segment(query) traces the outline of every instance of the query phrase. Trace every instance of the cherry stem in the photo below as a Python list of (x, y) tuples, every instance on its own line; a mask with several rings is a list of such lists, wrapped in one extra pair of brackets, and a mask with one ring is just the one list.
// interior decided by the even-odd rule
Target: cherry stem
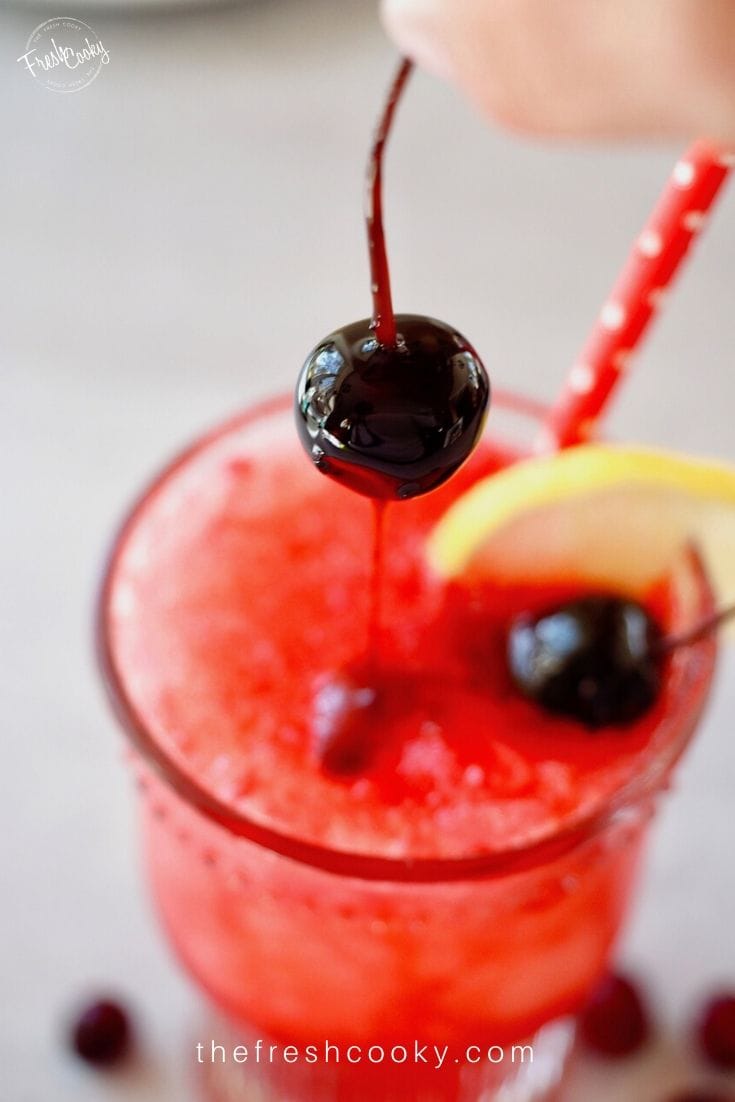
[(366, 220), (370, 262), (373, 303), (372, 327), (380, 344), (386, 346), (394, 346), (396, 342), (396, 325), (391, 292), (389, 268), (386, 251), (382, 206), (382, 172), (384, 149), (391, 130), (394, 114), (413, 66), (411, 60), (403, 59), (393, 80), (383, 112), (377, 128), (367, 167)]
[(676, 649), (693, 644), (715, 632), (727, 621), (735, 617), (735, 604), (718, 611), (707, 617), (698, 624), (682, 632), (665, 636), (658, 641), (652, 649), (656, 655), (667, 654)]

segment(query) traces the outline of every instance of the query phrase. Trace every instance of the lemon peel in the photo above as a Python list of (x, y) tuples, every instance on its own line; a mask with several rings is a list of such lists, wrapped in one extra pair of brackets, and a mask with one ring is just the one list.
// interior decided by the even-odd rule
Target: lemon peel
[(716, 592), (735, 597), (735, 466), (646, 447), (608, 444), (589, 444), (566, 449), (554, 455), (524, 459), (480, 481), (449, 508), (430, 534), (426, 552), (432, 568), (447, 580), (488, 574), (500, 580), (557, 580), (566, 577), (590, 583), (641, 589), (661, 575), (687, 542), (694, 542), (702, 554)]

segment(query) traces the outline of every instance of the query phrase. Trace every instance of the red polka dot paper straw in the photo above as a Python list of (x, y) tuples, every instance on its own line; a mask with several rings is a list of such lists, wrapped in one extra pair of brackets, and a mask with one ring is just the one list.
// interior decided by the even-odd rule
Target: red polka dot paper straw
[(735, 153), (721, 150), (706, 141), (697, 141), (676, 164), (654, 211), (634, 245), (617, 282), (594, 324), (577, 362), (571, 370), (561, 394), (552, 408), (538, 444), (541, 451), (548, 451), (582, 442), (593, 436), (598, 419), (629, 363), (693, 242), (706, 222), (707, 215), (735, 163)]

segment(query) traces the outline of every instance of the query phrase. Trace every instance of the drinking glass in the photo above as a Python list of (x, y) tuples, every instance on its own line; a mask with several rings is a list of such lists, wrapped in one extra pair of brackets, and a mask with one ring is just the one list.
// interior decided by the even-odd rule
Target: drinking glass
[[(574, 1013), (605, 970), (631, 899), (642, 848), (656, 803), (695, 728), (710, 687), (716, 646), (710, 639), (682, 649), (671, 660), (667, 706), (649, 740), (643, 765), (591, 813), (584, 812), (541, 839), (481, 856), (415, 859), (340, 850), (244, 814), (196, 776), (183, 760), (164, 747), (137, 704), (135, 688), (121, 672), (112, 625), (125, 594), (119, 580), (120, 564), (134, 540), (141, 517), (173, 496), (192, 464), (214, 449), (243, 463), (265, 463), (269, 447), (293, 448), (293, 463), (306, 462), (295, 441), (290, 400), (282, 398), (241, 415), (199, 441), (165, 470), (136, 504), (114, 543), (101, 592), (98, 639), (102, 670), (112, 703), (130, 742), (132, 767), (138, 782), (147, 873), (160, 920), (178, 957), (222, 1015), (192, 1062), (206, 1097), (222, 1102), (351, 1102), (368, 1098), (381, 1102), (539, 1102), (557, 1096), (574, 1042)], [(678, 558), (671, 585), (681, 627), (695, 623), (712, 608), (712, 595), (696, 553), (688, 549)], [(499, 440), (497, 413), (490, 419), (492, 447), (503, 464), (524, 453), (544, 411), (531, 402), (500, 394), (494, 404), (513, 421), (512, 442)]]

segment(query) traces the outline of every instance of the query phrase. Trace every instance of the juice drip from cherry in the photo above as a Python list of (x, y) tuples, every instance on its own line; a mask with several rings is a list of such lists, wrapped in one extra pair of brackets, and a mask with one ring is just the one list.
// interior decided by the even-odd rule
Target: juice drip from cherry
[(367, 666), (377, 676), (381, 666), (381, 621), (384, 561), (385, 524), (387, 505), (384, 501), (374, 501), (372, 505), (373, 542), (372, 547), (372, 558), (369, 582), (369, 613)]
[[(369, 614), (366, 652), (363, 661), (334, 681), (333, 711), (326, 710), (319, 739), (321, 762), (334, 773), (348, 774), (358, 771), (368, 760), (372, 734), (371, 729), (384, 702), (386, 687), (380, 678), (384, 667), (381, 654), (381, 599), (383, 590), (386, 501), (376, 498), (372, 502), (372, 558), (369, 579)], [(382, 176), (383, 156), (397, 106), (413, 68), (412, 62), (404, 58), (389, 91), (382, 117), (378, 125), (368, 164), (366, 222), (373, 302), (372, 328), (379, 343), (388, 347), (395, 345), (397, 337), (382, 210)]]
[(375, 500), (371, 503), (372, 519), (372, 543), (368, 585), (368, 616), (365, 653), (351, 666), (332, 675), (316, 696), (314, 728), (321, 765), (330, 773), (347, 777), (356, 775), (369, 765), (381, 722), (388, 720), (390, 674), (382, 652), (383, 643), (381, 627), (382, 600), (385, 565), (385, 518), (387, 503)]

